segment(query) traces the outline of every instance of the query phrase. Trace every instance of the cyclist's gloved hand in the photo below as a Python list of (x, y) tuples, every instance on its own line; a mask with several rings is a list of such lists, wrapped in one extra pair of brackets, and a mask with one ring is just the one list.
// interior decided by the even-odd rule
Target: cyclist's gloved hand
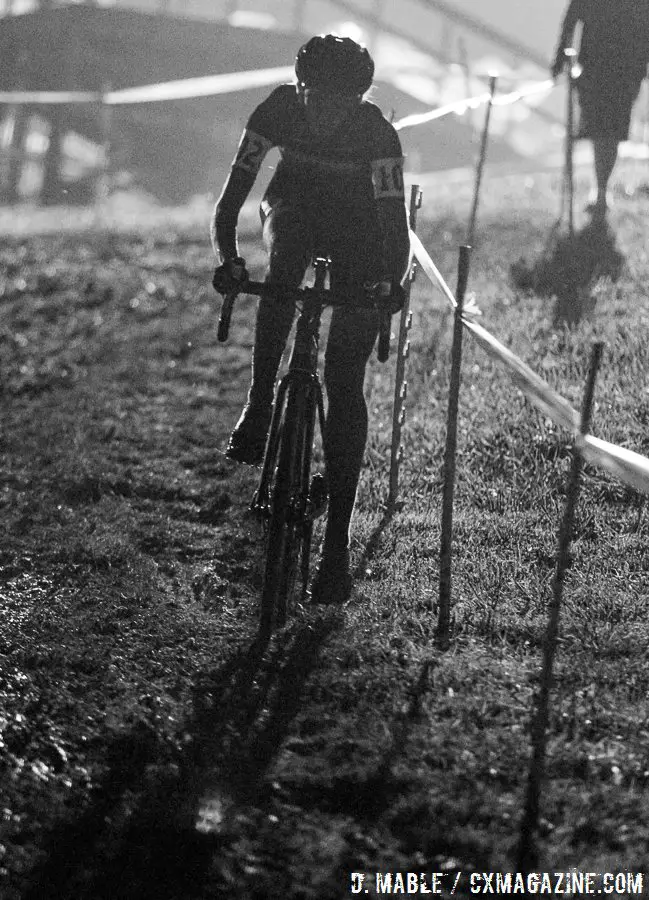
[(225, 295), (233, 292), (239, 289), (249, 279), (245, 261), (242, 257), (234, 257), (225, 260), (222, 264), (215, 269), (212, 281), (213, 286), (217, 292)]
[(402, 285), (396, 280), (389, 276), (367, 285), (375, 299), (385, 304), (391, 315), (400, 311), (404, 306), (406, 294)]

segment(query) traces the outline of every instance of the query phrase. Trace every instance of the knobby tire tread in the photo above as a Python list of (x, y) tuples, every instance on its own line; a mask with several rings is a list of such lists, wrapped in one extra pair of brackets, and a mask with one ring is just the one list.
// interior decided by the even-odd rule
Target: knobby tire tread
[(289, 389), (279, 439), (278, 462), (271, 491), (271, 512), (269, 521), (262, 597), (260, 631), (269, 636), (274, 624), (283, 625), (287, 612), (287, 605), (292, 593), (297, 573), (297, 562), (303, 539), (299, 523), (290, 521), (291, 496), (305, 487), (302, 485), (306, 430), (306, 391), (298, 389)]

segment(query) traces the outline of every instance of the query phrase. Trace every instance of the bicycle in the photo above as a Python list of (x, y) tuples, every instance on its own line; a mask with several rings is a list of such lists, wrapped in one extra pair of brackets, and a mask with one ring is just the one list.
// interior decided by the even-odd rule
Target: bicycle
[[(289, 288), (248, 280), (234, 292), (224, 295), (217, 335), (220, 342), (227, 339), (233, 304), (239, 293), (271, 297), (296, 304), (299, 312), (288, 370), (277, 387), (259, 483), (249, 508), (267, 526), (264, 570), (259, 631), (262, 638), (268, 638), (275, 627), (285, 625), (290, 606), (305, 602), (308, 583), (310, 555), (314, 522), (325, 511), (327, 502), (327, 472), (311, 474), (316, 420), (323, 435), (324, 431), (324, 405), (322, 387), (318, 373), (318, 359), (321, 316), (324, 309), (349, 303), (349, 299), (339, 299), (326, 285), (331, 261), (326, 255), (316, 254), (313, 258), (314, 282), (312, 286)], [(383, 363), (389, 356), (391, 313), (387, 304), (368, 290), (355, 300), (359, 306), (376, 309), (379, 315), (378, 359)]]

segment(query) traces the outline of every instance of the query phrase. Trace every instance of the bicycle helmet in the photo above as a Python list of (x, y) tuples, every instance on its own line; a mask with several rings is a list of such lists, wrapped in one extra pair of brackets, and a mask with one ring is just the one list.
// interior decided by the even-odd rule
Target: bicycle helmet
[(372, 83), (374, 72), (374, 63), (367, 49), (350, 38), (328, 34), (313, 37), (299, 49), (296, 57), (295, 70), (298, 82), (306, 87), (329, 89), (342, 93), (359, 95), (368, 90)]

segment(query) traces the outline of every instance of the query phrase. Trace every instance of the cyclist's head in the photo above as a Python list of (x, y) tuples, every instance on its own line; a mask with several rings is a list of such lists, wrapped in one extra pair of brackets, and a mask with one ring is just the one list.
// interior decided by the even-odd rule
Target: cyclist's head
[(328, 34), (313, 37), (297, 51), (295, 67), (298, 92), (306, 108), (310, 127), (315, 131), (324, 132), (338, 126), (359, 103), (363, 95), (371, 86), (374, 73), (374, 63), (367, 49), (349, 38)]
[(298, 85), (304, 88), (315, 88), (345, 95), (360, 96), (368, 90), (372, 83), (374, 72), (374, 63), (367, 49), (349, 38), (328, 34), (313, 37), (301, 47), (296, 56), (295, 69)]

